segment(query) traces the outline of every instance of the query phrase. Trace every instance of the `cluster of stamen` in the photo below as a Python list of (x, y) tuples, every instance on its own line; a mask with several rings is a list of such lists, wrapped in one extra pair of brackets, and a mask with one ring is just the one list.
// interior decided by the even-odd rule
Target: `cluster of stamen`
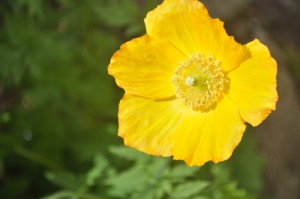
[(220, 66), (220, 61), (215, 59), (214, 57), (209, 54), (205, 56), (198, 52), (190, 55), (186, 61), (180, 62), (178, 66), (175, 70), (172, 78), (172, 82), (174, 83), (176, 93), (176, 97), (180, 98), (184, 100), (185, 104), (191, 107), (195, 110), (201, 110), (203, 111), (208, 110), (214, 106), (222, 96), (226, 87), (228, 81), (222, 70)]

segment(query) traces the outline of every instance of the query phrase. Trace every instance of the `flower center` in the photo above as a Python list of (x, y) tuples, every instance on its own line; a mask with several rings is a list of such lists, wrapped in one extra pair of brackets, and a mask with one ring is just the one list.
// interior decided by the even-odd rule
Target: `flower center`
[(195, 110), (200, 110), (205, 111), (210, 109), (215, 106), (219, 99), (221, 99), (225, 90), (226, 85), (229, 81), (225, 76), (220, 65), (220, 61), (215, 59), (214, 57), (209, 54), (205, 56), (198, 52), (197, 52), (190, 55), (186, 61), (180, 62), (173, 75), (172, 80), (174, 84), (176, 93), (176, 97), (180, 98), (184, 100), (185, 104), (189, 106)]

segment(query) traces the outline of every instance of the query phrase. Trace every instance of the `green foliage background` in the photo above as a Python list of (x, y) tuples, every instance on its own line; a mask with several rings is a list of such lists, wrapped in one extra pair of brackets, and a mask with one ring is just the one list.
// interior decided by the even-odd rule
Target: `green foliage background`
[(183, 199), (249, 199), (258, 198), (262, 185), (263, 160), (257, 151), (255, 140), (247, 134), (230, 160), (220, 164), (209, 163), (202, 167), (188, 167), (181, 162), (173, 161), (168, 158), (153, 157), (125, 147), (121, 139), (117, 137), (117, 114), (118, 102), (122, 95), (122, 91), (116, 87), (113, 78), (107, 75), (107, 66), (112, 55), (123, 42), (145, 33), (143, 19), (148, 11), (155, 7), (162, 1), (106, 0), (1, 0), (0, 4), (0, 151), (0, 199), (29, 199), (33, 198), (52, 199), (105, 199), (109, 198), (156, 199), (162, 198)]

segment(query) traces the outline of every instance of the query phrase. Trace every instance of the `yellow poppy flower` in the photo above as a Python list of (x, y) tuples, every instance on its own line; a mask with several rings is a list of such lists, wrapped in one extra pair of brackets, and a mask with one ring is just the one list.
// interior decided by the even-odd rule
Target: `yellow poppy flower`
[(211, 19), (204, 5), (196, 0), (165, 0), (161, 5), (146, 15), (145, 22), (147, 33), (122, 45), (120, 49), (113, 55), (108, 70), (110, 75), (114, 76), (118, 86), (125, 90), (125, 94), (119, 105), (119, 136), (123, 137), (125, 144), (149, 154), (161, 156), (172, 156), (177, 160), (183, 160), (189, 165), (202, 165), (208, 161), (218, 162), (228, 159), (241, 139), (246, 127), (244, 123), (247, 122), (254, 126), (258, 125), (275, 109), (277, 99), (276, 82), (277, 64), (270, 54), (268, 48), (256, 40), (244, 45), (237, 43), (233, 37), (228, 36), (220, 19)]

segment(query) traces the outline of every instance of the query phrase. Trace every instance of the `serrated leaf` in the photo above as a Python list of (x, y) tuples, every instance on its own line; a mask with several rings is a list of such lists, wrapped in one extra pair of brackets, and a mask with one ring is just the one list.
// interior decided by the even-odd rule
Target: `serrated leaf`
[(194, 176), (197, 171), (199, 171), (199, 167), (189, 167), (183, 164), (180, 164), (176, 166), (171, 170), (170, 176), (174, 181), (183, 180), (184, 178)]
[(165, 172), (167, 172), (169, 164), (169, 160), (168, 158), (158, 157), (152, 157), (151, 155), (151, 159), (153, 160), (149, 160), (150, 164), (148, 163), (146, 163), (145, 168), (149, 174), (154, 178), (152, 179), (159, 180), (163, 176)]
[(108, 163), (106, 159), (101, 155), (96, 155), (94, 159), (94, 166), (87, 174), (86, 179), (86, 183), (88, 186), (92, 186), (94, 185), (97, 178), (99, 178), (102, 174), (103, 170), (107, 167)]
[(191, 182), (183, 183), (177, 186), (174, 190), (172, 194), (173, 198), (183, 199), (185, 198), (189, 198), (197, 194), (209, 185), (209, 183), (205, 181), (195, 181)]
[(109, 196), (120, 197), (124, 197), (129, 194), (143, 189), (143, 187), (146, 183), (148, 177), (146, 172), (145, 174), (145, 167), (143, 166), (138, 165), (130, 169), (123, 172), (118, 175), (114, 176), (112, 176), (106, 180), (106, 184), (111, 186), (111, 188), (108, 192)]
[(238, 180), (240, 186), (252, 192), (257, 192), (261, 190), (263, 185), (263, 175), (264, 162), (263, 157), (259, 153), (257, 147), (257, 142), (255, 138), (246, 133), (244, 138), (237, 148), (235, 153), (228, 163), (230, 164), (232, 172), (231, 172), (237, 181)]
[(45, 196), (40, 199), (67, 199), (65, 198), (76, 199), (74, 198), (78, 199), (73, 192), (65, 191), (58, 191), (60, 192), (56, 192), (50, 195)]
[(146, 189), (145, 191), (135, 194), (130, 198), (132, 199), (154, 199), (155, 197), (155, 190), (151, 189)]
[(231, 182), (227, 184), (221, 189), (223, 193), (223, 195), (227, 197), (227, 198), (238, 199), (243, 199), (246, 197), (246, 193), (245, 190), (241, 189), (240, 190), (237, 186), (237, 183), (235, 182)]
[(134, 149), (128, 147), (120, 146), (113, 146), (109, 148), (109, 151), (113, 154), (121, 158), (123, 158), (127, 160), (144, 161), (149, 160), (151, 156), (145, 154)]
[(159, 185), (159, 191), (160, 189), (162, 193), (171, 193), (172, 189), (172, 183), (168, 180), (163, 180)]
[(213, 164), (212, 166), (211, 164), (210, 170), (212, 175), (213, 175), (215, 183), (217, 184), (221, 184), (226, 182), (230, 179), (230, 175), (229, 168), (225, 167), (225, 165), (223, 164)]
[(81, 185), (81, 181), (72, 174), (67, 172), (46, 172), (45, 177), (51, 182), (62, 188), (70, 190), (78, 190)]

